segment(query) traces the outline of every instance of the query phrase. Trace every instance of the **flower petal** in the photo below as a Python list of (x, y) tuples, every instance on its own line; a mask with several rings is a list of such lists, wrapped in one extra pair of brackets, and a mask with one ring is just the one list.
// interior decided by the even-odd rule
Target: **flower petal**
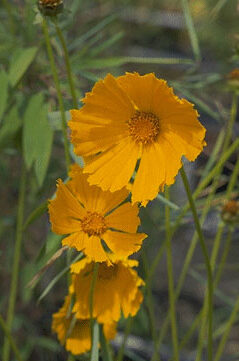
[(58, 188), (56, 194), (56, 198), (49, 202), (49, 206), (50, 220), (52, 224), (52, 230), (59, 234), (65, 234), (75, 232), (81, 230), (81, 224), (80, 220), (86, 215), (85, 209), (81, 205), (77, 199), (72, 193), (70, 189), (59, 179), (57, 186)]
[(141, 76), (137, 73), (126, 73), (126, 74), (117, 78), (117, 82), (133, 101), (137, 107), (140, 111), (151, 112), (152, 110), (152, 104), (153, 94), (155, 93), (155, 89), (160, 85), (166, 83), (164, 80), (160, 80), (155, 77), (155, 74), (152, 73)]
[(134, 233), (136, 232), (140, 222), (138, 215), (139, 210), (137, 205), (132, 205), (131, 203), (127, 202), (118, 208), (106, 217), (106, 220), (108, 227), (127, 232)]
[(128, 183), (134, 171), (138, 157), (139, 157), (140, 147), (128, 137), (129, 138), (124, 139), (117, 145), (108, 151), (100, 155), (93, 160), (85, 166), (84, 171), (86, 173), (94, 173), (88, 177), (89, 184), (99, 184), (103, 190), (109, 190), (113, 192), (122, 188)]
[(147, 236), (146, 234), (142, 233), (124, 233), (107, 230), (102, 236), (107, 245), (110, 249), (113, 252), (120, 257), (127, 257), (132, 254), (136, 252), (140, 249), (142, 242)]
[(160, 189), (162, 189), (165, 183), (165, 173), (166, 175), (165, 166), (166, 168), (165, 156), (159, 144), (156, 142), (148, 146), (143, 149), (142, 155), (139, 167), (132, 188), (132, 202), (134, 203), (140, 200), (145, 207), (148, 201), (154, 199), (157, 195)]

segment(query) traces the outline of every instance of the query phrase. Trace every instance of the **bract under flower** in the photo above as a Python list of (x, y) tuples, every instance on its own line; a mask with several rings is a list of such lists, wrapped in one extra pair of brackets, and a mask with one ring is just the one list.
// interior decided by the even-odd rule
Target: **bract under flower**
[[(136, 73), (125, 73), (127, 74), (116, 78), (108, 74), (105, 79), (96, 83), (92, 91), (83, 99), (84, 105), (80, 110), (71, 110), (72, 119), (69, 123), (72, 133), (72, 139), (75, 153), (89, 159), (83, 171), (89, 174), (88, 180), (90, 184), (98, 185), (104, 190), (116, 191), (126, 186), (132, 191), (132, 202), (140, 202), (145, 206), (149, 200), (154, 199), (159, 191), (163, 190), (165, 185), (172, 185), (181, 166), (181, 159), (183, 155), (192, 162), (200, 154), (205, 144), (205, 129), (198, 120), (198, 114), (191, 103), (184, 99), (179, 99), (168, 86), (165, 80), (157, 79), (153, 73), (142, 76)], [(139, 166), (135, 176), (133, 176), (140, 159)]]
[(87, 175), (84, 175), (80, 167), (75, 164), (70, 174), (72, 178), (65, 184), (59, 180), (55, 199), (51, 200), (49, 206), (50, 220), (52, 224), (52, 230), (58, 234), (70, 234), (64, 239), (61, 244), (76, 248), (79, 251), (83, 251), (88, 257), (97, 262), (109, 261), (109, 250), (119, 257), (127, 257), (140, 249), (143, 239), (148, 236), (143, 233), (136, 233), (140, 222), (138, 215), (138, 207), (128, 202), (121, 204), (128, 197), (128, 191), (125, 189), (112, 193), (108, 191), (104, 191), (100, 188), (95, 186), (90, 186), (87, 181)]

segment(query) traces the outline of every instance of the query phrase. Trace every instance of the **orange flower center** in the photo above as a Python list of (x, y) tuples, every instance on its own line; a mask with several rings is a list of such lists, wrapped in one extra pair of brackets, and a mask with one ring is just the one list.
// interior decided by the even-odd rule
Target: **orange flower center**
[(104, 233), (107, 229), (107, 226), (105, 220), (103, 216), (96, 212), (88, 212), (87, 216), (86, 217), (82, 219), (81, 224), (83, 232), (87, 233), (89, 236), (96, 235), (100, 235)]
[(130, 119), (127, 123), (128, 123), (129, 128), (129, 132), (132, 137), (137, 143), (141, 143), (146, 144), (154, 142), (156, 138), (159, 133), (159, 119), (157, 116), (150, 112), (144, 112), (136, 111), (135, 113)]
[(99, 264), (98, 275), (99, 279), (108, 280), (116, 277), (118, 270), (118, 266), (119, 265), (115, 264), (111, 266), (108, 266), (105, 262)]

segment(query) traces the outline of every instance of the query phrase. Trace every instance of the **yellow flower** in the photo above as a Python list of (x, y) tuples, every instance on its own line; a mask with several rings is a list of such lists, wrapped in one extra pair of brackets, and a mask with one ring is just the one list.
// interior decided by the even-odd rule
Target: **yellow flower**
[[(67, 246), (76, 248), (78, 251), (82, 251), (93, 260), (97, 262), (102, 262), (108, 260), (109, 253), (105, 246), (119, 257), (127, 257), (140, 249), (143, 239), (148, 236), (143, 233), (136, 233), (140, 222), (138, 215), (138, 209), (137, 205), (132, 205), (130, 202), (122, 203), (128, 196), (128, 191), (124, 189), (114, 193), (108, 191), (104, 191), (100, 188), (95, 186), (90, 186), (87, 181), (87, 176), (83, 174), (81, 168), (75, 164), (70, 174), (72, 178), (65, 184), (59, 179), (55, 200), (50, 201), (49, 205), (50, 219), (53, 231), (58, 234), (69, 234), (69, 236), (63, 239), (62, 244)], [(101, 242), (105, 241), (105, 245)]]
[(69, 123), (72, 133), (75, 154), (86, 157), (91, 156), (84, 169), (84, 173), (90, 173), (88, 180), (90, 184), (98, 185), (104, 190), (116, 191), (128, 185), (138, 167), (133, 183), (130, 187), (132, 194), (132, 202), (142, 201), (142, 205), (146, 205), (148, 201), (154, 199), (159, 191), (163, 190), (165, 184), (171, 186), (181, 166), (181, 159), (184, 154), (191, 162), (200, 154), (205, 144), (204, 138), (205, 134), (205, 129), (197, 119), (198, 114), (191, 103), (184, 99), (179, 99), (167, 85), (166, 81), (155, 77), (153, 73), (142, 76), (136, 73), (125, 73), (127, 74), (116, 78), (108, 74), (105, 79), (96, 83), (92, 91), (83, 99), (84, 105), (80, 110), (71, 110), (72, 119)]
[[(72, 354), (77, 355), (87, 352), (91, 349), (91, 344), (90, 319), (76, 319), (75, 315), (71, 311), (71, 306), (72, 298), (69, 294), (65, 299), (64, 305), (60, 309), (57, 313), (53, 314), (52, 331), (56, 333), (59, 340), (62, 345), (65, 345), (66, 350), (71, 352)], [(104, 324), (103, 329), (106, 339), (114, 339), (116, 332), (116, 323), (111, 323), (109, 324)]]
[[(112, 262), (111, 266), (106, 262), (100, 263), (94, 291), (93, 304), (93, 317), (97, 319), (99, 323), (110, 323), (113, 321), (118, 321), (122, 311), (126, 319), (129, 315), (134, 316), (138, 311), (143, 298), (142, 292), (139, 289), (144, 283), (137, 273), (132, 267), (137, 266), (138, 262), (134, 260), (119, 260), (113, 254), (110, 258)], [(71, 266), (72, 278), (72, 289), (76, 296), (75, 304), (73, 310), (78, 318), (85, 317), (90, 317), (89, 301), (93, 270), (94, 263), (88, 258), (84, 258), (84, 259), (76, 263)]]

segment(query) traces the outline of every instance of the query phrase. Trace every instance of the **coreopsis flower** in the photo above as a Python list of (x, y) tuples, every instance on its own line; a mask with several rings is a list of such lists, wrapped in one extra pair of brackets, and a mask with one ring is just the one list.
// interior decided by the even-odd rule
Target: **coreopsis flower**
[[(110, 323), (113, 321), (118, 321), (121, 315), (121, 310), (126, 319), (129, 315), (133, 316), (136, 314), (140, 307), (143, 297), (142, 293), (139, 288), (144, 282), (133, 268), (138, 265), (138, 262), (134, 260), (120, 260), (113, 255), (112, 254), (111, 259), (112, 264), (105, 262), (99, 264), (98, 272), (94, 290), (93, 305), (93, 316), (99, 323)], [(71, 266), (72, 278), (72, 290), (75, 294), (75, 303), (72, 311), (76, 313), (77, 318), (86, 317), (90, 317), (89, 300), (92, 281), (94, 263), (87, 257)]]
[[(90, 351), (91, 347), (91, 340), (90, 319), (77, 319), (74, 313), (72, 313), (71, 308), (72, 296), (68, 295), (65, 299), (64, 305), (60, 308), (58, 312), (53, 314), (52, 331), (56, 333), (59, 340), (62, 345), (65, 345), (66, 350), (71, 352), (72, 354), (77, 355)], [(116, 323), (112, 322), (109, 324), (103, 324), (103, 328), (104, 334), (106, 339), (114, 339), (116, 332)]]
[(126, 186), (132, 191), (132, 203), (139, 201), (144, 205), (157, 196), (158, 192), (163, 190), (165, 185), (172, 185), (181, 166), (181, 159), (183, 155), (192, 162), (201, 152), (205, 144), (205, 129), (198, 120), (198, 114), (191, 103), (184, 99), (179, 99), (168, 86), (165, 80), (159, 79), (152, 73), (141, 76), (136, 73), (127, 73), (116, 78), (109, 74), (104, 79), (97, 82), (90, 93), (83, 99), (84, 105), (80, 110), (71, 110), (71, 119), (69, 123), (72, 133), (71, 135), (75, 153), (87, 159), (83, 172), (89, 174), (88, 180), (91, 185), (98, 185), (104, 190), (116, 191)]
[(40, 11), (43, 15), (50, 16), (55, 16), (61, 12), (62, 12), (63, 8), (63, 0), (38, 0), (37, 4)]
[(239, 223), (239, 201), (233, 200), (228, 200), (230, 201), (226, 201), (222, 209), (221, 215), (224, 222), (233, 224), (234, 223)]
[(82, 170), (79, 166), (75, 165), (69, 175), (73, 178), (64, 184), (60, 179), (58, 182), (56, 195), (55, 199), (51, 200), (49, 206), (50, 219), (53, 231), (58, 234), (70, 234), (62, 240), (62, 245), (75, 248), (79, 251), (82, 251), (93, 260), (97, 262), (102, 262), (108, 260), (111, 251), (119, 257), (127, 257), (140, 249), (142, 242), (148, 235), (136, 232), (140, 222), (137, 205), (133, 205), (129, 202), (122, 203), (128, 197), (128, 191), (125, 189), (112, 193), (108, 191), (104, 191), (100, 188), (95, 186), (90, 186), (87, 181), (87, 175), (82, 174)]

